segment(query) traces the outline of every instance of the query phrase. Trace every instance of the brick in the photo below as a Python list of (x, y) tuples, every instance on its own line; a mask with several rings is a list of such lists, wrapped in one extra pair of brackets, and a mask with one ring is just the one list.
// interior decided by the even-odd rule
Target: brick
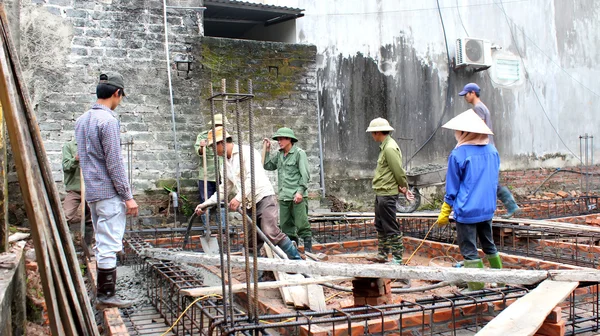
[[(434, 323), (451, 321), (453, 316), (453, 310), (449, 308), (445, 309), (441, 309), (437, 310), (433, 313), (433, 321)], [(458, 309), (454, 309), (454, 317), (456, 317), (460, 316), (460, 312)]]
[(409, 327), (420, 326), (424, 324), (429, 325), (430, 318), (430, 314), (428, 313), (423, 314), (421, 313), (418, 313), (414, 314), (407, 314), (402, 316), (402, 327), (405, 328)]
[(343, 242), (343, 246), (344, 248), (348, 248), (359, 247), (360, 246), (360, 242), (358, 241), (346, 241), (348, 242)]
[(494, 307), (494, 311), (501, 311), (516, 301), (516, 299), (508, 299), (505, 301), (502, 300), (498, 301), (494, 301), (493, 303)]
[(557, 323), (562, 320), (562, 310), (560, 307), (556, 307), (549, 313), (550, 314), (546, 317), (545, 322), (552, 323)]
[(566, 321), (562, 320), (560, 322), (556, 323), (552, 323), (544, 322), (537, 332), (536, 335), (545, 336), (564, 336), (566, 332)]
[(463, 316), (469, 316), (484, 313), (488, 311), (488, 305), (484, 303), (485, 304), (476, 304), (465, 306), (459, 308)]
[(378, 318), (368, 322), (368, 329), (369, 333), (374, 333), (387, 331), (392, 330), (394, 330), (398, 328), (398, 322), (395, 318), (394, 320), (388, 319), (384, 319), (383, 324), (380, 318)]

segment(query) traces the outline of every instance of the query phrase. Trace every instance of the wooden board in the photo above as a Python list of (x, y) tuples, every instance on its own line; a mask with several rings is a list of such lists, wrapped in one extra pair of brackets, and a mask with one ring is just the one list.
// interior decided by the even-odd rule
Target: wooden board
[[(280, 292), (283, 300), (285, 304), (289, 305), (293, 305), (294, 303), (290, 293), (289, 288), (284, 287), (280, 287)], [(267, 256), (269, 258), (273, 258), (274, 254), (269, 246), (265, 244), (264, 248)], [(280, 274), (283, 272), (274, 272), (275, 279), (278, 281), (283, 281), (282, 277), (284, 277), (284, 275)]]
[[(438, 267), (404, 266), (388, 264), (353, 264), (290, 260), (280, 260), (264, 258), (258, 258), (258, 270), (264, 270), (286, 272), (296, 272), (305, 274), (371, 278), (412, 279), (448, 281), (478, 281), (490, 283), (499, 282), (514, 284), (536, 284), (549, 278), (559, 281), (600, 282), (600, 271), (592, 269), (552, 270), (489, 269), (473, 269)], [(176, 252), (158, 248), (144, 248), (140, 253), (147, 257), (184, 263), (220, 266), (220, 260), (218, 256), (210, 256), (202, 253), (186, 252)], [(231, 267), (240, 268), (245, 268), (245, 258), (237, 256), (231, 256)]]
[[(292, 286), (290, 287), (284, 287), (282, 293), (282, 297), (286, 303), (294, 305), (294, 307), (299, 308), (309, 307), (308, 295), (306, 286)], [(276, 280), (285, 281), (298, 281), (306, 278), (302, 274), (289, 274), (285, 272), (274, 272)], [(268, 257), (277, 260), (283, 261), (279, 256), (274, 253), (267, 244), (264, 245)], [(286, 289), (289, 294), (289, 298), (284, 298), (284, 292)], [(291, 303), (288, 303), (287, 299), (291, 300)]]
[[(331, 283), (349, 281), (355, 278), (347, 277), (322, 277), (318, 278), (306, 278), (295, 280), (258, 282), (258, 290), (267, 289), (274, 289), (278, 288), (302, 285), (315, 285), (323, 283)], [(216, 286), (186, 289), (179, 291), (182, 295), (194, 297), (198, 297), (211, 294), (222, 294), (222, 286)], [(243, 283), (241, 284), (236, 284), (232, 285), (232, 292), (235, 293), (244, 292), (249, 285), (253, 289), (253, 283)]]
[(476, 336), (515, 335), (529, 336), (535, 334), (553, 308), (565, 299), (577, 286), (579, 282), (565, 282), (546, 280), (533, 290), (513, 303), (485, 326)]

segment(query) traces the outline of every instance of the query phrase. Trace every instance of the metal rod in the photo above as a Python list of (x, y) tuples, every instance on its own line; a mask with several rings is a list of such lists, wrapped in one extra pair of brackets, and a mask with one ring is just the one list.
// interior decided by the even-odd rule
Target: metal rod
[(170, 58), (170, 52), (168, 36), (169, 34), (168, 30), (167, 9), (166, 0), (163, 0), (163, 14), (165, 34), (165, 46), (166, 62), (168, 78), (169, 90), (169, 96), (172, 124), (175, 154), (176, 158), (176, 176), (177, 192), (181, 192), (180, 185), (180, 169), (179, 150), (179, 146), (177, 134), (177, 129), (176, 125), (174, 104), (173, 97), (173, 91)]
[[(256, 223), (257, 216), (256, 199), (256, 188), (254, 167), (256, 158), (255, 158), (253, 145), (254, 137), (254, 116), (252, 106), (252, 99), (247, 100), (247, 104), (249, 123), (249, 140), (251, 151), (250, 157), (251, 167), (251, 194), (252, 196), (251, 201), (252, 211), (251, 209), (252, 223)], [(258, 301), (258, 266), (257, 268), (258, 260), (258, 255), (256, 252), (253, 257), (254, 293), (253, 297), (255, 310), (254, 315), (257, 318), (259, 314)], [(248, 79), (248, 94), (253, 96), (253, 84), (251, 79)], [(253, 246), (257, 246), (257, 236), (253, 229), (251, 238)]]

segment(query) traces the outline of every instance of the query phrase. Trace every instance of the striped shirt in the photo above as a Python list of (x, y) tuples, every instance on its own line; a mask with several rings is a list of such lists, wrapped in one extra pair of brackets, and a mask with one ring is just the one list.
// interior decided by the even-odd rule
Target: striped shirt
[(111, 198), (119, 195), (124, 202), (133, 198), (130, 188), (120, 148), (120, 126), (113, 110), (101, 104), (94, 104), (90, 109), (76, 120), (75, 129), (75, 134), (80, 162), (85, 184), (85, 197), (88, 202), (93, 202)]

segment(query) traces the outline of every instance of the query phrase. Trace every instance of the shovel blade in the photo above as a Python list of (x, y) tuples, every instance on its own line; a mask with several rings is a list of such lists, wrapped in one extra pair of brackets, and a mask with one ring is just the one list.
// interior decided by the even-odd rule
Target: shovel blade
[(211, 236), (212, 237), (207, 237), (202, 236), (200, 239), (201, 245), (204, 252), (204, 253), (212, 255), (217, 254), (219, 254), (219, 247), (217, 239)]

